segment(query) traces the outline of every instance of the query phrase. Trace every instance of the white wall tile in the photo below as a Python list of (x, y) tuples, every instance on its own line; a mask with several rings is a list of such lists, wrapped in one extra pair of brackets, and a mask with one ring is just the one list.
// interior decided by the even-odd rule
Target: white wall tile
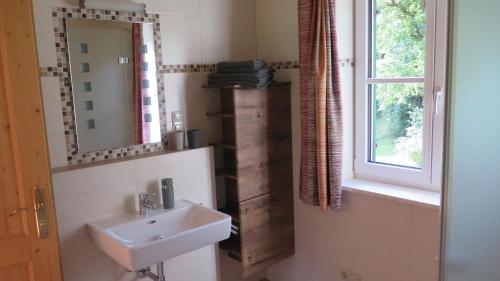
[(273, 0), (269, 1), (263, 0), (256, 0), (257, 18), (256, 24), (257, 32), (257, 51), (258, 57), (270, 61), (283, 61), (298, 60), (298, 5), (297, 0)]
[(165, 262), (165, 269), (167, 280), (186, 281), (198, 280), (217, 281), (217, 275), (213, 273), (216, 266), (216, 255), (218, 255), (218, 249), (216, 249), (214, 245), (211, 245), (185, 254)]
[(200, 142), (202, 146), (207, 145), (209, 141), (216, 141), (220, 140), (222, 133), (220, 118), (208, 118), (206, 115), (207, 112), (216, 112), (220, 110), (220, 95), (218, 90), (201, 88), (201, 85), (206, 85), (207, 81), (207, 73), (193, 73), (188, 75), (186, 82), (188, 86), (185, 93), (186, 107), (186, 129), (200, 129)]
[(325, 231), (318, 233), (317, 230), (327, 223), (328, 216), (325, 212), (321, 212), (318, 208), (304, 204), (302, 201), (298, 200), (295, 203), (295, 208), (294, 221), (295, 225), (296, 245), (304, 243), (308, 243), (320, 245), (324, 245), (326, 241), (327, 232)]
[(54, 192), (54, 197), (56, 201), (76, 198), (80, 198), (83, 196), (97, 196), (102, 189), (126, 186), (135, 185), (135, 169), (133, 164), (130, 160), (124, 162), (114, 163), (67, 171), (65, 172), (53, 174)]
[(353, 9), (354, 2), (351, 0), (336, 0), (336, 24), (338, 44), (338, 50), (340, 58), (352, 58), (354, 54), (354, 43), (353, 36), (354, 32)]
[(261, 20), (261, 18), (289, 18), (297, 20), (298, 14), (298, 0), (256, 0), (256, 12), (258, 20)]
[[(57, 77), (41, 77), (41, 81), (42, 93), (43, 100), (52, 101), (56, 100), (59, 101), (61, 100), (60, 95), (60, 89), (59, 78)], [(62, 111), (61, 107), (58, 111)]]
[(38, 55), (39, 66), (44, 67), (51, 66), (55, 66), (57, 63), (55, 43), (54, 33), (52, 19), (52, 7), (39, 5), (35, 5), (33, 9), (34, 15), (34, 22), (37, 41)]
[(57, 100), (43, 100), (44, 109), (44, 113), (46, 128), (46, 133), (49, 137), (51, 136), (60, 135), (64, 131), (63, 120), (61, 109), (61, 102)]
[(162, 49), (163, 55), (163, 64), (198, 64), (202, 63), (201, 28), (201, 21), (199, 17), (192, 17), (173, 15), (160, 15)]
[(384, 198), (351, 192), (346, 192), (344, 196), (342, 211), (345, 212), (391, 223), (408, 226), (411, 224), (411, 206), (407, 203), (397, 201), (386, 198)]
[(59, 77), (41, 77), (41, 83), (43, 100), (46, 131), (48, 136), (62, 134), (64, 131), (62, 109), (60, 97)]
[(242, 267), (241, 263), (229, 257), (221, 251), (220, 254), (220, 262), (221, 276), (219, 281), (261, 281), (265, 276), (264, 272), (257, 273), (251, 276), (244, 279), (242, 277)]
[(50, 160), (51, 168), (62, 167), (67, 165), (67, 159), (66, 144), (65, 137), (62, 133), (57, 135), (53, 135), (47, 136), (49, 151)]
[[(259, 17), (257, 23), (257, 49), (258, 57), (270, 61), (289, 61), (298, 60), (299, 56), (298, 33), (298, 22), (296, 17), (270, 18)], [(287, 30), (287, 33), (282, 31)]]
[(200, 0), (181, 0), (183, 1), (175, 0), (145, 0), (146, 8), (149, 13), (165, 14), (174, 15), (179, 15), (195, 17), (200, 17)]
[(202, 18), (202, 42), (204, 63), (208, 64), (228, 60), (247, 60), (255, 58), (256, 54), (256, 40), (255, 21), (240, 21), (215, 18)]
[(211, 148), (201, 148), (199, 149), (189, 150), (141, 159), (135, 161), (137, 193), (142, 192), (158, 192), (158, 182), (160, 178), (171, 177), (174, 179), (174, 191), (177, 198), (183, 198), (203, 203), (209, 207), (215, 207), (215, 187), (213, 184), (213, 160)]
[[(343, 147), (344, 145), (343, 160), (343, 179), (349, 179), (354, 177), (353, 167), (354, 157), (354, 109), (352, 105), (354, 104), (354, 92), (353, 88), (354, 78), (354, 68), (349, 66), (344, 67), (340, 67), (341, 90), (343, 101), (344, 140)], [(352, 57), (351, 55), (346, 57)]]
[(174, 111), (185, 111), (186, 107), (186, 100), (185, 98), (188, 85), (187, 84), (189, 74), (173, 73), (164, 74), (165, 88), (165, 93), (167, 121), (172, 121), (171, 113)]
[[(342, 66), (340, 69), (340, 73), (341, 89), (343, 98), (344, 140), (344, 146), (343, 179), (353, 178), (354, 174), (353, 170), (354, 148), (354, 109), (352, 105), (354, 104), (354, 68), (350, 66)], [(339, 59), (354, 58), (354, 40), (353, 36), (354, 32), (353, 13), (353, 1), (349, 0), (338, 0), (336, 3), (336, 28), (337, 32), (338, 48), (337, 47)]]
[(253, 21), (255, 24), (256, 12), (256, 7), (255, 0), (201, 0), (201, 8), (202, 18), (217, 19), (229, 19), (240, 20)]
[(111, 187), (100, 185), (100, 190), (97, 192), (93, 192), (77, 197), (68, 198), (63, 200), (57, 201), (56, 208), (59, 230), (59, 240), (63, 259), (72, 255), (78, 255), (79, 253), (86, 252), (90, 249), (95, 247), (90, 240), (86, 227), (86, 223), (102, 218), (134, 210), (133, 207), (135, 195), (135, 185), (128, 185)]
[[(176, 197), (203, 203), (207, 206), (214, 207), (214, 176), (212, 170), (212, 156), (213, 150), (208, 147), (199, 149), (161, 155), (145, 158), (66, 171), (53, 174), (54, 193), (64, 276), (66, 281), (127, 281), (136, 280), (135, 274), (127, 271), (96, 248), (90, 240), (85, 227), (86, 223), (100, 218), (127, 212), (134, 212), (137, 201), (135, 193), (147, 190), (147, 185), (156, 184), (159, 177), (166, 176), (173, 176)], [(177, 281), (204, 280), (211, 281), (217, 281), (218, 249), (212, 245), (166, 261), (165, 268), (168, 280)]]
[(79, 0), (33, 0), (34, 5), (41, 5), (53, 7), (79, 7)]
[[(359, 263), (375, 264), (379, 266), (385, 265), (391, 263), (398, 264), (397, 268), (392, 272), (409, 273), (410, 245), (410, 227), (395, 224), (373, 219), (365, 216), (351, 214), (347, 213), (340, 213), (332, 214), (333, 218), (327, 222), (327, 237), (335, 237), (335, 239), (327, 239), (326, 248), (333, 253), (337, 251), (344, 252), (350, 252), (356, 254)], [(382, 261), (379, 256), (385, 256)]]
[(113, 164), (75, 170), (66, 172), (53, 174), (54, 197), (56, 201), (56, 210), (58, 222), (59, 239), (63, 258), (85, 252), (95, 248), (90, 241), (85, 226), (86, 223), (96, 219), (134, 210), (135, 180), (133, 163), (129, 162), (124, 162)]
[(411, 241), (412, 245), (411, 266), (411, 281), (437, 281), (439, 272), (439, 261), (438, 261), (440, 245), (440, 216), (439, 209), (413, 206), (412, 209), (412, 230)]
[(288, 69), (286, 70), (282, 70), (276, 71), (274, 76), (276, 81), (289, 81), (292, 83), (291, 88), (291, 103), (292, 139), (292, 146), (293, 168), (293, 176), (294, 186), (298, 188), (300, 169), (300, 151), (301, 143), (300, 110), (300, 76), (299, 69)]
[(218, 111), (220, 107), (219, 95), (218, 91), (211, 89), (205, 89), (201, 86), (207, 83), (207, 73), (171, 73), (165, 75), (167, 114), (167, 120), (171, 122), (171, 115), (172, 111), (183, 111), (185, 118), (185, 129), (200, 129), (201, 137), (201, 145), (206, 145), (210, 141), (216, 141), (220, 139), (221, 131), (221, 127), (220, 120), (216, 118), (207, 118), (206, 113)]
[(71, 255), (67, 256), (62, 259), (62, 264), (64, 280), (69, 281), (78, 281), (101, 280), (105, 281), (116, 280), (124, 281), (129, 280), (136, 280), (134, 279), (129, 279), (130, 277), (134, 277), (136, 273), (121, 273), (129, 276), (129, 278), (116, 278), (116, 273), (121, 271), (120, 266), (113, 261), (113, 260), (102, 253), (96, 248), (92, 248), (88, 251), (79, 253), (78, 255)]

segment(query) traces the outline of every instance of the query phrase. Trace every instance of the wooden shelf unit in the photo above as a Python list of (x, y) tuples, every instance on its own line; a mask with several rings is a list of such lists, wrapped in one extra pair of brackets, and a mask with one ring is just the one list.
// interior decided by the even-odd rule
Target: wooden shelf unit
[(233, 173), (231, 171), (227, 171), (223, 169), (217, 169), (215, 172), (216, 175), (231, 179), (237, 180), (237, 176)]
[(232, 216), (232, 221), (236, 230), (229, 239), (220, 243), (220, 248), (233, 258), (242, 263), (244, 278), (260, 271), (294, 254), (293, 190), (292, 185), (291, 103), (290, 82), (272, 84), (266, 89), (260, 90), (237, 87), (220, 88), (221, 113), (207, 113), (207, 116), (220, 117), (222, 125), (222, 141), (210, 144), (221, 150), (224, 166), (216, 170), (216, 175), (223, 177), (223, 186), (217, 186), (217, 192), (224, 192), (225, 206), (220, 210)]
[(236, 148), (235, 144), (230, 143), (222, 141), (218, 141), (220, 142), (211, 142), (208, 144), (215, 147), (219, 147), (228, 149), (232, 149), (232, 150), (236, 149)]
[(225, 112), (209, 112), (208, 111), (207, 116), (211, 117), (215, 117), (230, 118), (234, 118), (234, 114)]

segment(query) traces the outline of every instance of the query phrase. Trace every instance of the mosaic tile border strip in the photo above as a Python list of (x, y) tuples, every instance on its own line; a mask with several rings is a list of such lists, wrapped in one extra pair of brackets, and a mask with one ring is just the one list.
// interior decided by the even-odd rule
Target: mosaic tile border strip
[(278, 70), (295, 69), (299, 69), (300, 67), (300, 65), (298, 61), (280, 61), (276, 62), (271, 62), (267, 64), (271, 69)]
[[(90, 9), (72, 8), (63, 8), (59, 7), (53, 9), (52, 13), (57, 61), (57, 66), (40, 68), (40, 72), (41, 76), (52, 77), (59, 77), (64, 131), (66, 142), (67, 160), (68, 166), (103, 160), (112, 159), (151, 152), (160, 151), (164, 149), (165, 138), (159, 143), (133, 145), (128, 147), (104, 150), (79, 154), (77, 146), (75, 119), (73, 104), (72, 88), (70, 76), (68, 46), (66, 38), (65, 20), (69, 18), (135, 22), (144, 22), (153, 23), (154, 40), (157, 70), (163, 68), (161, 45), (159, 15), (155, 14)], [(166, 136), (167, 128), (164, 80), (161, 71), (157, 71), (158, 94), (158, 98), (160, 109), (160, 118), (161, 132), (162, 136)]]
[[(217, 69), (215, 64), (179, 64), (177, 65), (161, 65), (158, 70), (161, 74), (170, 73), (185, 73), (208, 72), (213, 72)], [(280, 62), (275, 62), (267, 63), (267, 66), (271, 68), (276, 70), (289, 69), (299, 69), (300, 67), (298, 61), (284, 61)], [(55, 77), (65, 71), (60, 67), (40, 67), (40, 75), (43, 77)]]
[(215, 64), (185, 64), (181, 65), (162, 65), (160, 71), (162, 73), (186, 73), (205, 72), (214, 72), (216, 67), (215, 68)]
[[(204, 72), (213, 72), (217, 69), (215, 64), (179, 64), (177, 65), (162, 65), (160, 69), (161, 73), (183, 73)], [(269, 68), (276, 70), (295, 69), (300, 69), (298, 61), (279, 61), (275, 62), (271, 62), (266, 64)]]
[[(216, 64), (178, 64), (176, 65), (161, 65), (159, 68), (159, 72), (163, 74), (168, 73), (184, 73), (207, 72), (214, 72), (216, 68)], [(265, 64), (270, 68), (275, 70), (296, 69), (300, 69), (300, 65), (298, 61), (278, 61), (276, 62), (272, 62)], [(41, 67), (40, 70), (41, 76), (45, 76), (49, 77), (55, 75), (51, 75), (50, 71), (56, 71), (59, 69), (56, 67)], [(353, 58), (347, 58), (343, 59), (339, 59), (340, 66), (354, 66), (355, 64)]]

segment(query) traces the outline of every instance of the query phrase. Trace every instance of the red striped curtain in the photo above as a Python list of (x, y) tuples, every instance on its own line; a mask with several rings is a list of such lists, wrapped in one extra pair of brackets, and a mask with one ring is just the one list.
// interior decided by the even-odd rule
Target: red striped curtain
[(324, 211), (329, 206), (335, 209), (341, 206), (341, 193), (343, 134), (342, 101), (341, 97), (336, 33), (334, 17), (335, 0), (299, 0), (299, 45), (301, 94), (301, 159), (300, 182), (300, 197), (302, 201), (310, 205), (318, 206)]

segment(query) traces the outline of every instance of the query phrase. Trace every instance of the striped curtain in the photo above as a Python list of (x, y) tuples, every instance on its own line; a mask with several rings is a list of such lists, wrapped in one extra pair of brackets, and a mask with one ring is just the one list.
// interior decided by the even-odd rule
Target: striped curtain
[(299, 11), (300, 79), (301, 87), (300, 91), (301, 99), (301, 159), (300, 182), (300, 199), (310, 205), (319, 206), (323, 211), (329, 206), (337, 210), (341, 204), (341, 193), (343, 134), (342, 105), (339, 74), (337, 44), (334, 16), (334, 0), (299, 0)]

